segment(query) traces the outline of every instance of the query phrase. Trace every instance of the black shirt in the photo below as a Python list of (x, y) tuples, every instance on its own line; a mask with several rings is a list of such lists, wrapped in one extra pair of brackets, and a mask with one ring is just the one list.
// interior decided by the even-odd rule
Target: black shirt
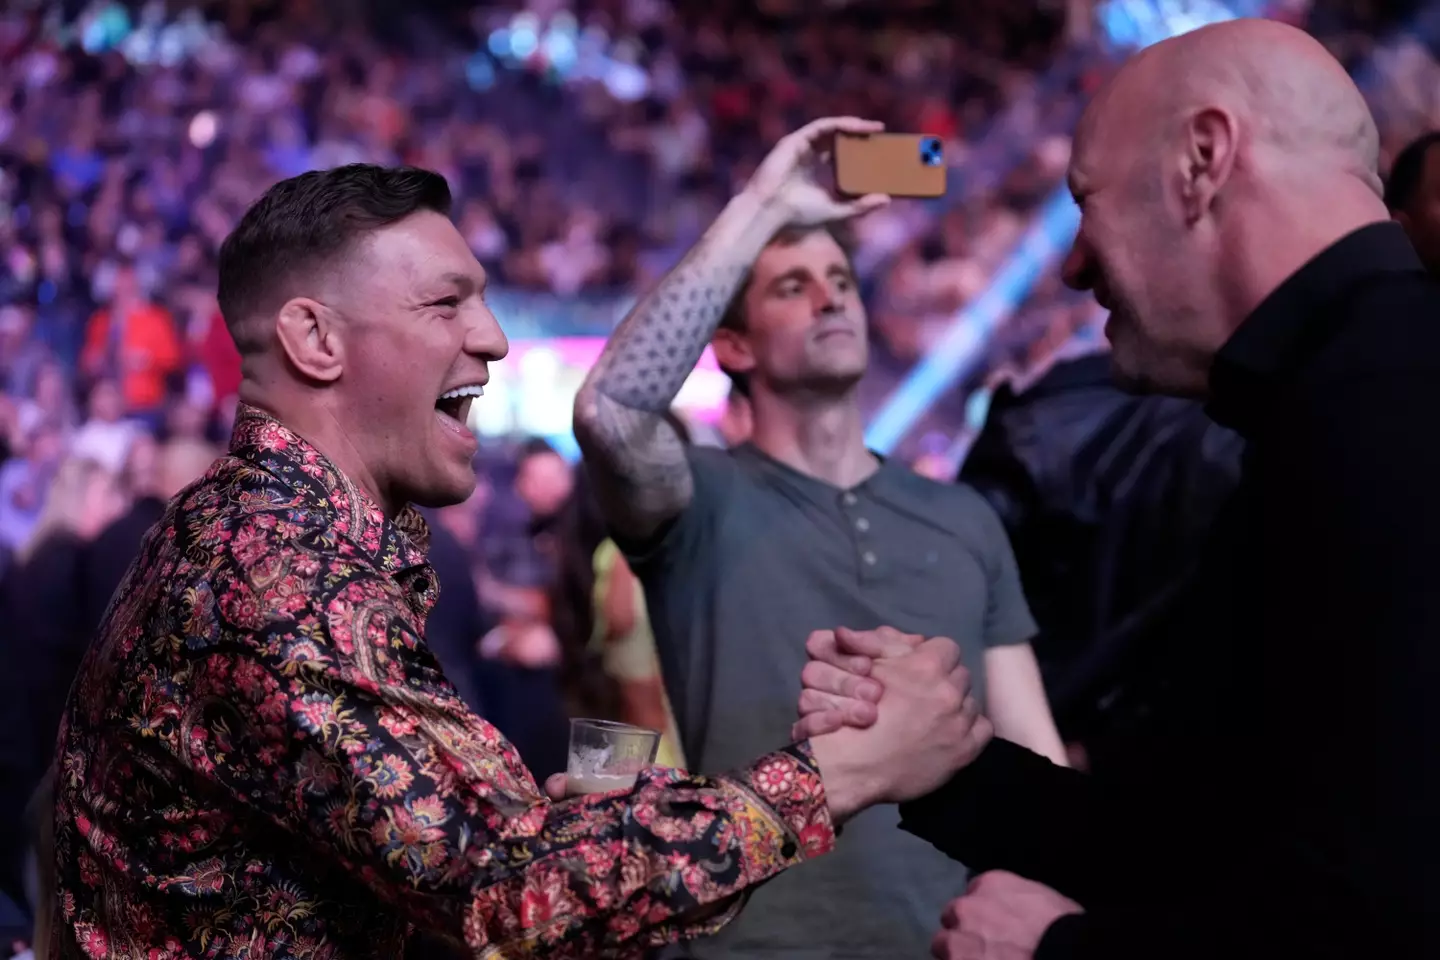
[(1061, 737), (1084, 743), (1092, 772), (1125, 762), (1130, 739), (1143, 734), (1157, 700), (1165, 698), (1170, 643), (1177, 639), (1175, 617), (1193, 586), (1198, 560), (1219, 512), (1238, 484), (1243, 440), (1213, 422), (1197, 400), (1125, 393), (1114, 384), (1109, 354), (1099, 353), (1062, 360), (1020, 393), (1001, 385), (990, 404), (985, 426), (966, 457), (959, 479), (981, 493), (997, 511), (1012, 542), (1026, 597), (1041, 629), (1033, 642)]
[(1433, 828), (1440, 797), (1440, 725), (1427, 697), (1440, 683), (1440, 588), (1435, 581), (1440, 519), (1432, 491), (1440, 475), (1440, 291), (1397, 226), (1376, 224), (1346, 236), (1291, 277), (1252, 314), (1218, 355), (1212, 372), (1210, 414), (1247, 441), (1241, 481), (1206, 550), (1188, 617), (1182, 678), (1156, 719), (1144, 776), (1088, 779), (998, 740), (938, 793), (901, 809), (905, 825), (976, 869), (1007, 869), (1055, 887), (1085, 905), (1088, 913), (1056, 922), (1040, 945), (1036, 960), (1086, 957), (1415, 957), (1440, 955), (1440, 833)]

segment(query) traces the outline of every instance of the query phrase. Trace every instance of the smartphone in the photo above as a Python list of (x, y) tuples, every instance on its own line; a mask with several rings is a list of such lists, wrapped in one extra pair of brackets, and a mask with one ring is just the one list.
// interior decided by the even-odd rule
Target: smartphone
[(833, 154), (836, 184), (840, 193), (854, 197), (877, 193), (896, 197), (929, 198), (944, 196), (947, 172), (942, 141), (936, 137), (918, 134), (878, 133), (867, 135), (839, 134), (836, 139)]

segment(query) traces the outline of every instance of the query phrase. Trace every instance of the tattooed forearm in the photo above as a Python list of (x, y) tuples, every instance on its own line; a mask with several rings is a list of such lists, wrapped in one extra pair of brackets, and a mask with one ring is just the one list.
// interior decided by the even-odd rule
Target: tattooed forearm
[(740, 289), (759, 251), (746, 241), (744, 223), (726, 222), (732, 211), (727, 209), (689, 254), (620, 322), (585, 383), (628, 409), (661, 415), (667, 411), (719, 326), (727, 306)]
[(649, 295), (640, 301), (614, 332), (577, 397), (573, 424), (610, 523), (631, 536), (646, 536), (685, 507), (691, 496), (691, 482), (683, 444), (663, 418), (714, 334), (730, 301), (740, 290), (750, 267), (779, 224), (769, 212), (758, 209), (742, 196), (730, 204), (696, 247)]
[(603, 394), (591, 390), (588, 399), (584, 390), (578, 403), (588, 406), (587, 416), (575, 419), (575, 429), (600, 507), (610, 526), (622, 535), (635, 539), (647, 539), (668, 520), (678, 515), (692, 499), (693, 483), (682, 441), (667, 421), (655, 414), (626, 407)]

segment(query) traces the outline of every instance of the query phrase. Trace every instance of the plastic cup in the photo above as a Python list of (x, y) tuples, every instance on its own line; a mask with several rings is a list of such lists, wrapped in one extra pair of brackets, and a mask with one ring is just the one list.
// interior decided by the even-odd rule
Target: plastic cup
[(632, 789), (641, 770), (653, 764), (659, 745), (660, 735), (658, 731), (616, 722), (593, 719), (571, 719), (570, 724), (569, 750), (567, 760), (567, 794), (574, 795)]

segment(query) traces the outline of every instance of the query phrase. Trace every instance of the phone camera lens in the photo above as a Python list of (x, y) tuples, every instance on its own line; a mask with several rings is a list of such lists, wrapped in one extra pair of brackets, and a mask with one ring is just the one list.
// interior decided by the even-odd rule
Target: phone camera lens
[(932, 167), (944, 165), (943, 148), (941, 141), (934, 137), (925, 137), (920, 142), (920, 157), (923, 165)]

